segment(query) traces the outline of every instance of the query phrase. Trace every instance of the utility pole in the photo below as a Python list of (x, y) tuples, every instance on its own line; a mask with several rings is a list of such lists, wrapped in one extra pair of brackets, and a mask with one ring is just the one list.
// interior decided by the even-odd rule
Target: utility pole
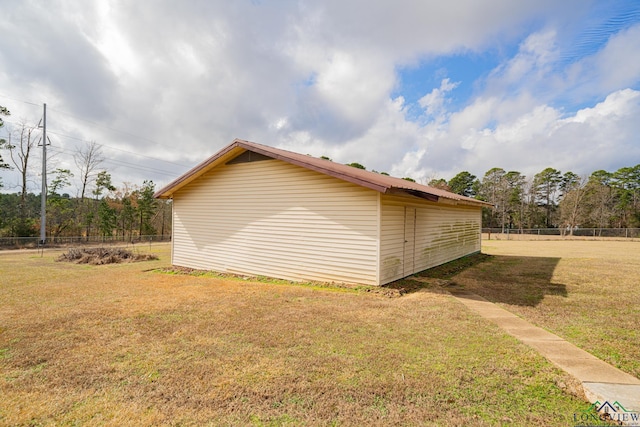
[(47, 183), (46, 178), (47, 174), (46, 159), (46, 148), (47, 144), (46, 125), (46, 102), (43, 105), (43, 123), (42, 150), (43, 148), (42, 157), (42, 178), (41, 201), (41, 213), (40, 236), (40, 242), (43, 246), (46, 241), (46, 203)]

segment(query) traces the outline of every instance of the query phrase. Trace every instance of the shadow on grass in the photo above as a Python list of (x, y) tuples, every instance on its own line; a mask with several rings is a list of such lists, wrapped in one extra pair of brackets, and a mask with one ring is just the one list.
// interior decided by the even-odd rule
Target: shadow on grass
[(553, 274), (561, 258), (545, 257), (491, 256), (491, 262), (459, 276), (454, 279), (465, 291), (477, 294), (492, 302), (523, 306), (535, 307), (547, 296), (554, 296), (567, 297), (567, 289), (565, 284), (553, 282)]
[(566, 285), (553, 282), (553, 274), (560, 258), (541, 257), (494, 256), (483, 254), (476, 254), (416, 274), (407, 278), (385, 285), (391, 288), (398, 289), (403, 293), (409, 293), (424, 289), (437, 292), (470, 293), (476, 294), (492, 302), (524, 306), (537, 306), (547, 296), (556, 296), (567, 297)]
[(456, 286), (450, 282), (450, 279), (460, 273), (479, 264), (484, 263), (493, 257), (486, 254), (478, 253), (461, 258), (420, 272), (405, 278), (386, 284), (383, 287), (400, 291), (400, 293), (410, 293), (422, 290), (442, 290), (443, 287)]

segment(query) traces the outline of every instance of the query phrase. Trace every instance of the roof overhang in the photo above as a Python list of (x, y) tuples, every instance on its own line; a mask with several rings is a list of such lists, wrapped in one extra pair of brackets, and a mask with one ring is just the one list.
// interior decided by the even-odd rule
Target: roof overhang
[(249, 151), (327, 175), (385, 194), (399, 194), (408, 195), (434, 202), (447, 202), (448, 204), (491, 207), (492, 205), (488, 203), (412, 182), (350, 167), (342, 164), (305, 155), (258, 144), (240, 139), (236, 139), (230, 144), (155, 193), (154, 197), (164, 199), (172, 198), (173, 194), (201, 176), (220, 165), (225, 164), (243, 153)]

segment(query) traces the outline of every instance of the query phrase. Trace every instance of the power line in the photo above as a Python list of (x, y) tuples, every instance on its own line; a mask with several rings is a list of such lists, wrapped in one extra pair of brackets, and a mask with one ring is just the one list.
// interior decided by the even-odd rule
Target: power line
[[(128, 154), (146, 158), (157, 161), (164, 162), (169, 164), (186, 168), (190, 168), (191, 166), (162, 159), (142, 154), (127, 150), (96, 142), (94, 142), (98, 145), (105, 148), (122, 152)], [(48, 129), (48, 134), (52, 134), (61, 137), (70, 139), (75, 140), (86, 143), (91, 143), (91, 141), (78, 137), (73, 136), (58, 132)], [(9, 123), (15, 125), (20, 125), (20, 123), (8, 120), (4, 120), (5, 123)]]
[[(74, 114), (57, 109), (48, 107), (48, 111), (54, 111), (74, 118), (78, 120), (83, 121), (92, 125), (98, 127), (129, 136), (140, 140), (159, 145), (163, 145), (153, 140), (125, 131), (98, 123), (78, 116)], [(165, 160), (150, 156), (144, 155), (126, 150), (99, 143), (95, 143), (104, 147), (130, 154), (176, 165), (183, 167), (189, 168), (192, 166)], [(48, 133), (88, 143), (92, 142), (81, 138), (75, 137), (50, 130), (48, 130)], [(32, 102), (19, 99), (0, 94), (0, 97), (2, 97), (34, 106), (41, 107), (42, 104), (37, 104)], [(15, 124), (17, 123), (5, 120), (6, 123), (11, 123)]]
[[(185, 167), (189, 168), (190, 166), (158, 158), (141, 154), (126, 150), (104, 144), (95, 142), (97, 145), (114, 150), (150, 159), (164, 162), (178, 166)], [(88, 141), (82, 138), (76, 137), (53, 131), (49, 130), (48, 133), (75, 140), (87, 143), (91, 143), (91, 141)]]
[[(147, 166), (142, 166), (124, 161), (120, 160), (110, 159), (105, 159), (104, 162), (107, 163), (114, 164), (118, 166), (123, 166), (127, 167), (131, 169), (135, 169), (146, 172), (150, 172), (170, 176), (176, 176), (176, 173), (171, 173), (164, 170), (159, 169)], [(55, 154), (74, 154), (66, 149), (62, 148), (50, 148), (49, 150)]]
[[(157, 174), (173, 178), (180, 173), (172, 173), (165, 170), (147, 166), (142, 166), (121, 160), (106, 158), (103, 163), (114, 165), (116, 167), (123, 167), (129, 170), (136, 170), (148, 173)], [(162, 145), (150, 139), (143, 137), (89, 120), (77, 116), (73, 114), (48, 107), (49, 111), (54, 111), (71, 117), (78, 120), (88, 123), (94, 127), (98, 127), (157, 145)], [(95, 142), (95, 144), (108, 150), (112, 150), (135, 156), (184, 168), (190, 168), (191, 166), (146, 155), (101, 143)], [(47, 129), (47, 133), (55, 135), (62, 138), (66, 138), (86, 143), (93, 143), (85, 139)], [(40, 108), (41, 104), (36, 103), (0, 94), (1, 97)], [(62, 147), (56, 148), (48, 148), (52, 154), (62, 154), (72, 155), (76, 154)], [(20, 127), (21, 123), (5, 120), (5, 122)]]
[(93, 121), (89, 120), (61, 110), (51, 108), (49, 109), (57, 112), (74, 118), (78, 120), (83, 121), (92, 125), (115, 132), (123, 134), (137, 139), (156, 144), (158, 144), (158, 142), (132, 133), (115, 128)]
[(6, 98), (11, 100), (20, 102), (31, 105), (35, 106), (40, 107), (43, 105), (32, 102), (23, 100), (15, 98), (5, 95), (0, 94), (0, 97)]

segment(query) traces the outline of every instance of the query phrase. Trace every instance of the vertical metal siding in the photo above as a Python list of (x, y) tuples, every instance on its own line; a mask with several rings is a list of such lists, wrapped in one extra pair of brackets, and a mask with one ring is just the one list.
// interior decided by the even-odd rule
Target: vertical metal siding
[[(388, 283), (414, 273), (442, 264), (460, 257), (480, 251), (481, 209), (477, 208), (439, 204), (408, 197), (382, 195), (381, 266), (381, 284)], [(406, 249), (406, 227), (414, 227), (415, 223), (414, 249)], [(415, 207), (415, 221), (405, 212), (410, 212)]]
[(258, 161), (221, 166), (204, 175), (174, 195), (173, 261), (175, 265), (240, 274), (271, 276), (291, 280), (310, 280), (378, 284), (378, 193), (331, 177), (277, 160)]

